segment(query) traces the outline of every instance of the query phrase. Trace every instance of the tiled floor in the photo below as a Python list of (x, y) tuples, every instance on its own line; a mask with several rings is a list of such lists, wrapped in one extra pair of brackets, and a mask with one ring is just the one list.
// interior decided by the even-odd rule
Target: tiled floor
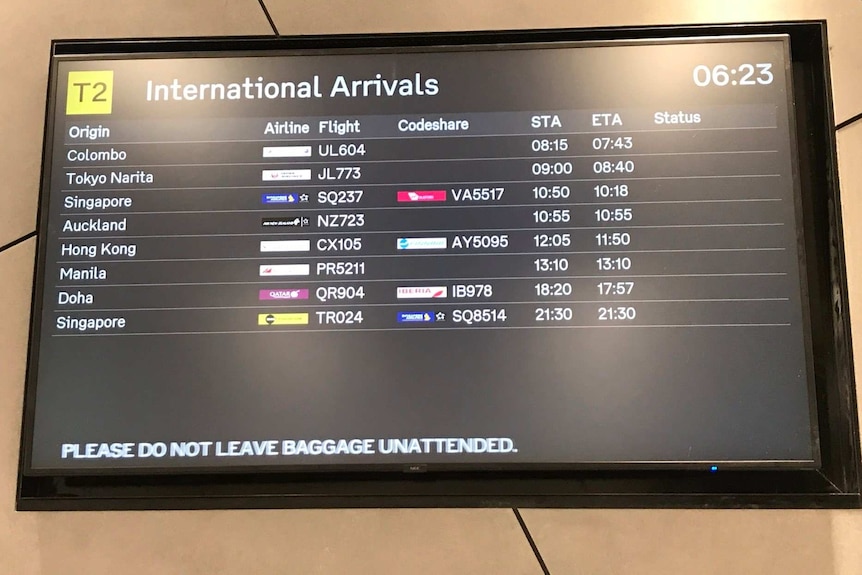
[[(542, 571), (511, 510), (356, 510), (16, 514), (13, 507), (34, 246), (32, 239), (0, 254), (0, 485), (0, 574), (210, 574), (215, 573), (538, 574)], [(551, 573), (603, 575), (705, 574), (858, 575), (862, 573), (862, 515), (858, 512), (771, 511), (521, 510)], [(0, 96), (4, 104), (0, 116), (0, 245), (34, 230), (49, 38), (269, 34), (271, 30), (257, 0), (32, 1), (28, 2), (0, 2)], [(390, 0), (318, 0), (310, 2), (268, 0), (267, 6), (281, 34), (609, 25), (829, 17), (837, 117), (844, 118), (862, 110), (862, 3), (857, 0), (695, 3), (683, 1), (616, 0), (573, 2), (565, 0), (430, 0), (421, 3)], [(852, 315), (861, 318), (862, 258), (862, 124), (840, 133), (839, 140)]]

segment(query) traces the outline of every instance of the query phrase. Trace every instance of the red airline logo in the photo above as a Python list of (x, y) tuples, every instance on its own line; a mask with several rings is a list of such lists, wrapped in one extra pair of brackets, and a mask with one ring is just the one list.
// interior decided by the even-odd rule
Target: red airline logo
[(446, 201), (446, 190), (412, 190), (408, 191), (397, 191), (397, 202), (442, 202)]
[(418, 286), (416, 287), (397, 287), (397, 299), (410, 299), (443, 298), (447, 297), (447, 286)]

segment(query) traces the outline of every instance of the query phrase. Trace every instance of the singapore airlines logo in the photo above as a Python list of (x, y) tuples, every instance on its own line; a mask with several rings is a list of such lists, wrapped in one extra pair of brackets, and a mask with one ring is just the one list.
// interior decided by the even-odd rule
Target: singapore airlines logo
[(66, 115), (103, 115), (112, 113), (113, 71), (69, 71), (67, 88)]

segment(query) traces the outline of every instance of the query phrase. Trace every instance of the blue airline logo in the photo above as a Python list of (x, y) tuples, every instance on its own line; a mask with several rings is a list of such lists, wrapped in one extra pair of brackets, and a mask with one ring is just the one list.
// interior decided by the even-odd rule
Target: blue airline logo
[(281, 204), (283, 203), (290, 204), (299, 202), (299, 196), (295, 193), (282, 193), (280, 194), (266, 193), (262, 195), (262, 203), (267, 204)]
[(406, 311), (404, 312), (398, 312), (397, 317), (397, 321), (400, 323), (428, 323), (436, 321), (436, 314), (432, 311)]

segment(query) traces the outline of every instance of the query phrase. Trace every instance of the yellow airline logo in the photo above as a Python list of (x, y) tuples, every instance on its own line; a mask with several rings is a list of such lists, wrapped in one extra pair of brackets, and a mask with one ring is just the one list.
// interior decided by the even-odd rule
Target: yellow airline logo
[(309, 313), (272, 313), (268, 314), (258, 314), (258, 325), (262, 326), (277, 325), (307, 325), (309, 322)]
[(113, 71), (69, 71), (67, 92), (66, 115), (103, 114), (112, 114)]

